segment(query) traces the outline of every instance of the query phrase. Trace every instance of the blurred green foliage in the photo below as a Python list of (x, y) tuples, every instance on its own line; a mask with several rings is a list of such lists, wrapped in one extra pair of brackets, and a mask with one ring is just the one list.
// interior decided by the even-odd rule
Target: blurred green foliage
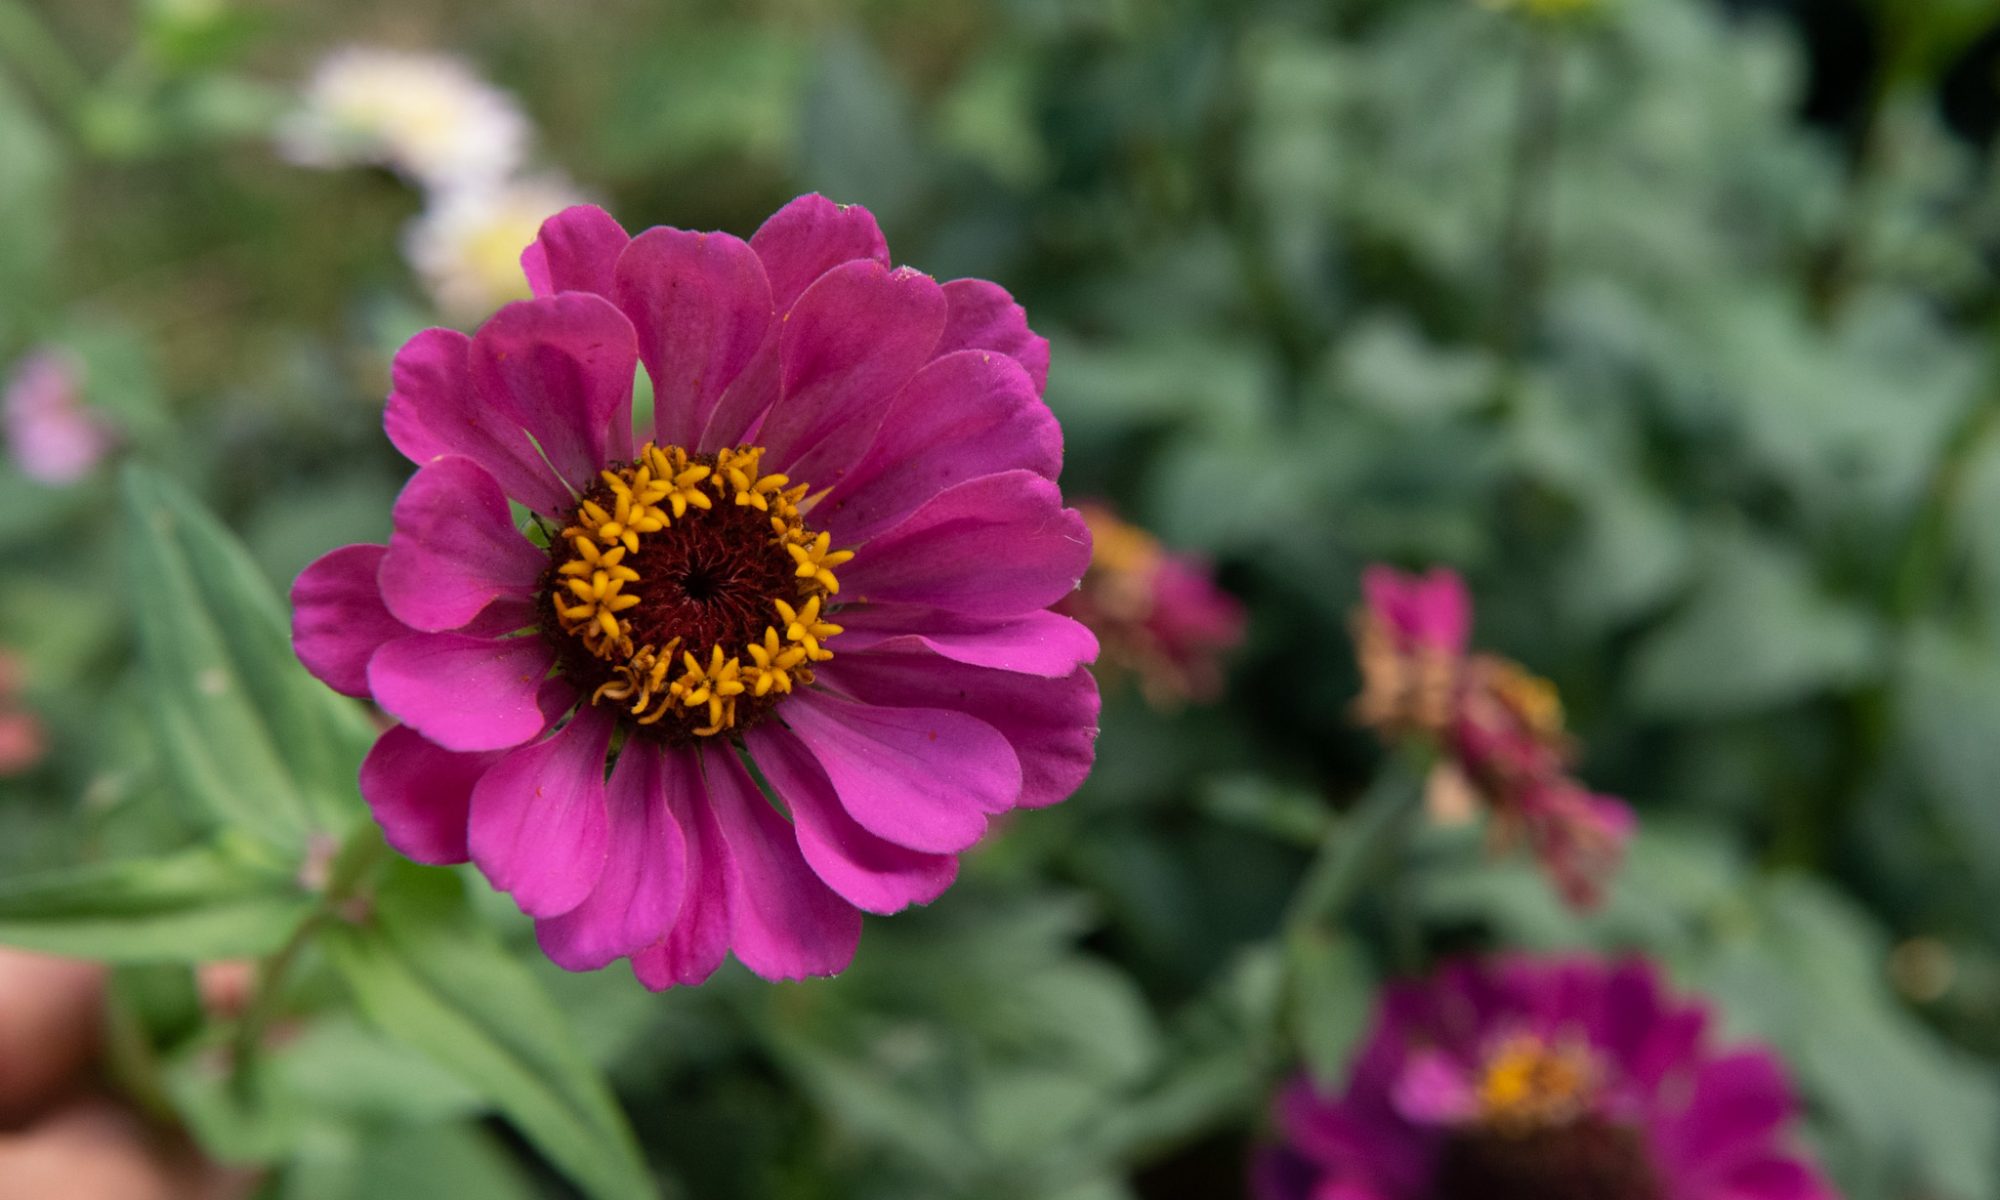
[[(1234, 1195), (1272, 1082), (1303, 1059), (1334, 1074), (1410, 921), (1426, 954), (1508, 945), (1647, 951), (1720, 999), (1731, 1032), (1770, 1039), (1794, 1064), (1826, 1162), (1856, 1200), (2000, 1197), (2000, 344), (1994, 151), (1945, 132), (1929, 89), (1996, 20), (1986, 3), (1877, 3), (1883, 64), (1855, 145), (1800, 123), (1803, 58), (1795, 34), (1690, 0), (1627, 0), (1572, 28), (1539, 31), (1461, 0), (1050, 0), (527, 3), (0, 2), (0, 359), (49, 343), (69, 351), (140, 471), (51, 490), (0, 467), (0, 643), (22, 654), (54, 751), (33, 773), (0, 782), (0, 939), (113, 958), (134, 1031), (119, 1074), (225, 1158), (274, 1164), (272, 1194), (303, 1198), (569, 1195), (637, 1196), (647, 1169), (668, 1196), (1064, 1200)], [(1056, 346), (1048, 397), (1068, 432), (1067, 491), (1109, 497), (1171, 544), (1206, 551), (1253, 618), (1222, 703), (1161, 713), (1110, 687), (1097, 774), (1074, 801), (1016, 819), (932, 910), (871, 922), (854, 969), (839, 981), (769, 987), (732, 968), (704, 989), (651, 998), (619, 972), (567, 977), (540, 960), (522, 919), (475, 878), (396, 867), (364, 937), (299, 870), (346, 839), (354, 878), (378, 879), (352, 787), (364, 718), (307, 679), (286, 652), (277, 588), (324, 549), (383, 536), (403, 468), (378, 431), (390, 353), (432, 316), (396, 249), (418, 197), (384, 173), (302, 171), (273, 156), (269, 124), (312, 61), (338, 44), (377, 41), (463, 51), (519, 97), (540, 128), (540, 161), (567, 170), (627, 222), (748, 231), (792, 193), (816, 189), (876, 211), (900, 262), (1005, 282)], [(1473, 835), (1426, 831), (1403, 878), (1362, 888), (1349, 927), (1289, 945), (1280, 928), (1316, 845), (1353, 837), (1378, 755), (1345, 717), (1356, 684), (1343, 626), (1362, 563), (1453, 563), (1474, 582), (1481, 640), (1558, 682), (1587, 749), (1586, 777), (1633, 800), (1646, 832), (1607, 910), (1578, 921), (1519, 862), (1486, 863)], [(334, 923), (262, 1020), (305, 1030), (243, 1071), (224, 1069), (237, 1025), (190, 1012), (192, 963), (283, 949), (300, 919)]]

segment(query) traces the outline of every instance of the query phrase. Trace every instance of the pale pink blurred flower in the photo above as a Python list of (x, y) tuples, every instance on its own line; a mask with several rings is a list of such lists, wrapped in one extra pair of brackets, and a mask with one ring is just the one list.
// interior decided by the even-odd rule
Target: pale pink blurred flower
[(110, 427), (83, 403), (80, 377), (73, 363), (55, 350), (37, 350), (20, 359), (8, 380), (0, 408), (9, 456), (24, 474), (40, 482), (53, 485), (69, 484), (88, 474), (115, 445)]

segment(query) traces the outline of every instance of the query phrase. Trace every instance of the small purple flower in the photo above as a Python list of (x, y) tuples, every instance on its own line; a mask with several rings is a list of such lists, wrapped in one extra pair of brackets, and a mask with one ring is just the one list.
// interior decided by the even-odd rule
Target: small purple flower
[[(632, 238), (603, 210), (576, 206), (550, 219), (521, 259), (536, 298), (505, 306), (471, 337), (441, 328), (416, 335), (396, 357), (387, 435), (420, 468), (397, 501), (389, 544), (343, 547), (308, 567), (293, 589), (297, 654), (329, 686), (374, 700), (397, 720), (363, 763), (360, 788), (393, 846), (422, 863), (472, 862), (534, 918), (545, 952), (566, 969), (596, 969), (625, 956), (649, 988), (703, 981), (729, 951), (768, 979), (834, 974), (852, 959), (864, 911), (886, 913), (937, 898), (996, 815), (1067, 798), (1091, 766), (1098, 708), (1092, 635), (1049, 607), (1075, 588), (1090, 559), (1090, 534), (1057, 489), (1062, 435), (1042, 399), (1049, 349), (1001, 287), (890, 268), (882, 235), (867, 211), (806, 195), (783, 208), (750, 239), (656, 227)], [(634, 431), (632, 382), (643, 363), (656, 401), (650, 429)], [(532, 514), (524, 534), (509, 502)]]
[(51, 349), (31, 353), (20, 360), (7, 383), (0, 409), (9, 454), (23, 473), (40, 482), (57, 486), (74, 482), (91, 472), (115, 444), (110, 428), (83, 403), (77, 370), (66, 357)]
[(1424, 983), (1390, 986), (1340, 1095), (1323, 1096), (1304, 1078), (1289, 1086), (1274, 1107), (1284, 1144), (1264, 1151), (1255, 1166), (1258, 1200), (1828, 1200), (1836, 1195), (1791, 1139), (1798, 1106), (1778, 1058), (1761, 1048), (1716, 1049), (1707, 1006), (1669, 996), (1651, 963), (1514, 957), (1491, 964), (1457, 964)]

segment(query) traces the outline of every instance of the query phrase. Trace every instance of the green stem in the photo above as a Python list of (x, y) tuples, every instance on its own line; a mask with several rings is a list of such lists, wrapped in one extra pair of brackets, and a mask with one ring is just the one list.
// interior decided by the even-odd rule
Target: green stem
[(1503, 405), (1511, 397), (1539, 312), (1548, 267), (1553, 177), (1561, 140), (1561, 100), (1562, 32), (1535, 22), (1527, 29), (1516, 112), (1515, 137), (1500, 235), (1498, 279), (1493, 320), (1494, 347), (1501, 365), (1499, 397)]
[(334, 857), (319, 901), (282, 946), (259, 963), (255, 993), (237, 1024), (232, 1041), (232, 1088), (245, 1104), (254, 1100), (257, 1074), (255, 1069), (269, 1028), (280, 1011), (288, 979), (316, 935), (330, 924), (346, 919), (346, 909), (364, 896), (377, 866), (387, 855), (387, 845), (372, 821), (357, 831)]
[(1394, 757), (1357, 804), (1351, 816), (1333, 827), (1288, 909), (1284, 922), (1287, 938), (1321, 936), (1336, 928), (1360, 890), (1404, 844), (1419, 810), (1433, 758), (1431, 749), (1411, 749)]

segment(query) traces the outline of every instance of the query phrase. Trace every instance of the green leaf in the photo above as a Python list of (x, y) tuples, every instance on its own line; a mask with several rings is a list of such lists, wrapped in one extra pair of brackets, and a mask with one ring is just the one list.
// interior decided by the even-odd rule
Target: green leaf
[(388, 1035), (419, 1051), (457, 1077), (508, 1118), (528, 1140), (591, 1195), (613, 1200), (656, 1195), (653, 1182), (610, 1092), (571, 1038), (565, 1016), (468, 910), (460, 881), (453, 874), (397, 863), (378, 897), (369, 923), (336, 927), (326, 938), (329, 952), (365, 1015)]
[(300, 852), (312, 830), (343, 831), (359, 811), (354, 777), (374, 732), (359, 707), (327, 690), (307, 674), (292, 653), (285, 610), (238, 541), (179, 486), (141, 467), (127, 468), (122, 487), (129, 584), (151, 694), (149, 707), (163, 762), (190, 818), (204, 829), (226, 824), (286, 850)]
[(187, 962), (262, 955), (280, 946), (304, 918), (314, 899), (285, 873), (253, 865), (218, 850), (202, 848), (160, 859), (86, 866), (23, 876), (0, 883), (0, 944), (126, 963)]
[(1330, 1090), (1348, 1070), (1351, 1054), (1366, 1028), (1373, 1003), (1373, 977), (1366, 958), (1355, 941), (1347, 936), (1326, 937), (1305, 933), (1291, 939), (1287, 945), (1293, 1025), (1303, 1058), (1314, 1080)]

